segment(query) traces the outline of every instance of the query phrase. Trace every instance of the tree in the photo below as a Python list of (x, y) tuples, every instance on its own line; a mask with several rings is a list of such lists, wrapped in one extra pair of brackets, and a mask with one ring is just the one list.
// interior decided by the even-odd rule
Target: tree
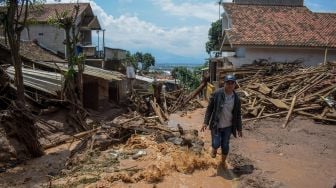
[(138, 63), (135, 58), (131, 53), (132, 52), (126, 51), (126, 58), (125, 60), (127, 65), (126, 66), (131, 65), (135, 68), (133, 69), (136, 70), (138, 69)]
[(56, 16), (49, 19), (49, 23), (57, 26), (60, 28), (64, 29), (66, 37), (65, 39), (66, 51), (66, 56), (68, 63), (68, 70), (65, 74), (65, 82), (63, 88), (63, 96), (66, 101), (70, 102), (71, 106), (71, 112), (68, 117), (69, 121), (73, 121), (72, 125), (74, 125), (77, 131), (81, 131), (91, 129), (86, 124), (84, 120), (86, 114), (83, 110), (83, 74), (85, 66), (84, 61), (84, 56), (81, 54), (76, 54), (76, 46), (79, 40), (79, 30), (76, 28), (78, 24), (77, 22), (80, 6), (79, 4), (75, 4), (72, 10), (63, 10), (61, 13), (55, 10)]
[(1, 4), (5, 5), (6, 11), (1, 13), (2, 20), (2, 24), (4, 28), (6, 39), (8, 39), (11, 55), (12, 62), (14, 66), (15, 72), (15, 85), (17, 89), (17, 100), (23, 107), (24, 103), (24, 89), (22, 71), (22, 61), (19, 53), (20, 47), (20, 41), (21, 33), (26, 26), (28, 15), (29, 6), (32, 1), (26, 0), (7, 0)]
[(133, 55), (134, 57), (136, 62), (141, 62), (142, 64), (143, 60), (143, 54), (141, 52), (137, 52)]
[(155, 65), (155, 57), (153, 56), (149, 53), (145, 53), (139, 52), (139, 51), (134, 54), (131, 54), (128, 50), (126, 53), (126, 62), (129, 63), (134, 66), (135, 70), (138, 70), (138, 63), (142, 63), (142, 69), (140, 70), (148, 71), (149, 67)]
[(15, 75), (14, 80), (16, 88), (16, 100), (13, 104), (8, 110), (11, 115), (7, 117), (7, 121), (4, 123), (7, 127), (8, 132), (15, 133), (19, 140), (21, 142), (25, 145), (30, 153), (34, 157), (38, 157), (43, 155), (43, 150), (38, 140), (37, 135), (37, 129), (35, 125), (35, 121), (31, 115), (31, 111), (26, 107), (25, 102), (24, 87), (22, 71), (22, 62), (21, 57), (19, 52), (20, 48), (21, 34), (27, 24), (28, 17), (29, 11), (38, 1), (34, 0), (5, 0), (7, 1), (2, 1), (1, 5), (4, 5), (4, 12), (1, 12), (0, 16), (1, 18), (1, 25), (3, 26), (4, 32), (10, 48), (12, 64), (14, 65)]
[(148, 70), (150, 66), (154, 66), (155, 64), (155, 57), (153, 57), (150, 53), (147, 53), (143, 54), (142, 64), (143, 62), (142, 70), (148, 71)]
[(221, 45), (222, 31), (222, 26), (221, 20), (217, 20), (217, 21), (212, 23), (210, 28), (208, 32), (208, 39), (209, 39), (206, 43), (206, 51), (209, 55), (211, 52), (212, 51), (217, 51), (219, 50)]

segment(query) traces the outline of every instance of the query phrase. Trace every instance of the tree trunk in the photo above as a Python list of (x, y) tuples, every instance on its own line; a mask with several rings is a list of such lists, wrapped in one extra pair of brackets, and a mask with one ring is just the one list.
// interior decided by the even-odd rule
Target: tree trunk
[(18, 102), (22, 103), (22, 106), (24, 103), (24, 88), (22, 72), (22, 63), (21, 58), (19, 54), (20, 44), (20, 37), (22, 29), (17, 27), (19, 26), (17, 22), (15, 17), (18, 8), (17, 1), (15, 0), (11, 0), (8, 9), (8, 18), (6, 26), (7, 28), (7, 33), (11, 54), (12, 62), (14, 66), (15, 70), (15, 84), (17, 88), (17, 98)]

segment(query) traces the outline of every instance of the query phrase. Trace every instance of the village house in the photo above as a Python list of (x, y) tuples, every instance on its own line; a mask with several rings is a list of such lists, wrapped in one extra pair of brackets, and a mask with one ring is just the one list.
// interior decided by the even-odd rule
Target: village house
[[(61, 93), (64, 82), (64, 72), (68, 70), (67, 64), (65, 60), (42, 48), (36, 43), (29, 41), (22, 41), (20, 45), (21, 46), (20, 51), (23, 63), (23, 76), (26, 94), (29, 96), (35, 101), (40, 103), (47, 99), (61, 99)], [(87, 65), (86, 64), (83, 76), (83, 99), (84, 107), (99, 110), (99, 108), (108, 102), (119, 103), (126, 99), (126, 78), (124, 74), (115, 71), (105, 70)], [(14, 68), (11, 64), (11, 59), (9, 47), (4, 38), (0, 38), (0, 65), (6, 68), (6, 72), (13, 78), (15, 73)]]
[[(105, 31), (101, 26), (97, 16), (94, 14), (90, 3), (78, 3), (79, 9), (75, 27), (79, 34), (79, 42), (77, 45), (77, 51), (82, 53), (86, 56), (85, 64), (100, 68), (111, 70), (116, 70), (120, 69), (121, 63), (126, 57), (126, 51), (122, 49), (106, 47), (105, 44)], [(64, 30), (55, 25), (51, 24), (50, 21), (52, 18), (56, 18), (56, 14), (66, 12), (71, 16), (74, 12), (74, 8), (77, 3), (59, 3), (55, 4), (41, 4), (29, 10), (29, 19), (32, 20), (23, 31), (21, 34), (21, 40), (26, 41), (33, 41), (43, 48), (63, 58), (66, 58), (65, 34)], [(94, 38), (91, 32), (96, 32), (98, 37)]]
[(306, 7), (303, 0), (233, 0), (233, 3), (223, 3), (224, 11), (222, 15), (222, 31), (223, 39), (220, 52), (233, 52), (232, 56), (227, 57), (227, 60), (235, 66), (239, 66), (243, 64), (249, 64), (258, 59), (265, 59), (271, 62), (292, 62), (296, 60), (302, 61), (307, 65), (315, 65), (336, 59), (336, 13), (319, 13), (313, 12)]
[[(66, 38), (64, 30), (50, 23), (50, 19), (56, 18), (56, 14), (59, 13), (68, 12), (69, 16), (73, 14), (75, 10), (74, 8), (76, 4), (72, 3), (65, 3), (63, 4), (45, 4), (39, 5), (29, 11), (29, 18), (34, 21), (27, 26), (24, 30), (21, 35), (21, 39), (31, 41), (37, 41), (39, 45), (52, 51), (55, 53), (66, 57), (65, 37)], [(96, 16), (95, 16), (89, 3), (79, 3), (79, 9), (77, 19), (75, 22), (76, 24), (76, 29), (79, 33), (79, 45), (83, 47), (88, 52), (92, 51), (96, 51), (94, 46), (92, 44), (92, 31), (98, 31), (102, 30), (99, 22)]]

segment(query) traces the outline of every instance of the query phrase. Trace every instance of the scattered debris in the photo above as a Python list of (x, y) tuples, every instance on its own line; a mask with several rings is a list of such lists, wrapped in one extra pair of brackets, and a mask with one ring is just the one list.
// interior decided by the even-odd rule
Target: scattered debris
[(334, 66), (322, 66), (304, 68), (297, 63), (291, 64), (267, 64), (257, 63), (252, 65), (232, 70), (223, 71), (226, 73), (237, 73), (239, 87), (237, 90), (241, 97), (242, 103), (242, 113), (245, 121), (257, 120), (268, 117), (280, 117), (287, 116), (283, 125), (284, 129), (290, 120), (292, 115), (295, 114), (306, 116), (315, 120), (321, 121), (332, 124), (336, 123), (335, 111), (336, 85)]

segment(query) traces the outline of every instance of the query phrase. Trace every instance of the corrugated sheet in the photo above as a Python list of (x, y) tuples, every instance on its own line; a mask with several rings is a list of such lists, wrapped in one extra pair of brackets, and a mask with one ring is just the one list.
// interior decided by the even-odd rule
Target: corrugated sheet
[[(121, 73), (114, 71), (105, 70), (100, 68), (93, 67), (91, 66), (85, 65), (84, 74), (104, 79), (110, 81), (115, 80), (119, 81), (125, 78), (125, 77), (126, 76)], [(38, 62), (38, 64), (55, 69), (59, 69), (62, 71), (67, 71), (68, 69), (68, 68), (67, 64), (59, 63), (40, 62)]]
[[(62, 84), (64, 80), (63, 75), (56, 73), (38, 70), (31, 69), (27, 68), (23, 68), (22, 70), (23, 74), (24, 85), (27, 86), (31, 87), (44, 92), (57, 96), (57, 92), (61, 90), (62, 88)], [(15, 71), (13, 66), (12, 66), (8, 68), (7, 67), (6, 71), (12, 79), (14, 79)]]

